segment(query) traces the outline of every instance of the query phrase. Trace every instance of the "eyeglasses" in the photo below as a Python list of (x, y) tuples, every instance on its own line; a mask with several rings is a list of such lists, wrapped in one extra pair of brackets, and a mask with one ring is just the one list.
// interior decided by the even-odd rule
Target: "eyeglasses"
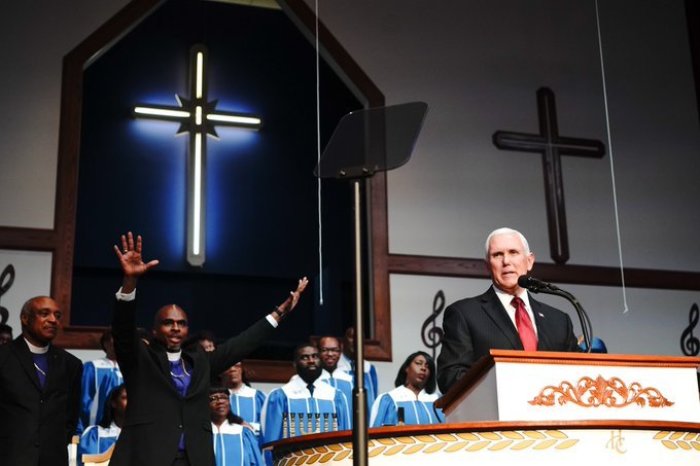
[(209, 401), (210, 403), (214, 403), (220, 401), (228, 401), (228, 396), (224, 394), (215, 394), (209, 396)]
[(336, 347), (322, 347), (319, 349), (321, 353), (339, 353), (341, 352), (340, 348)]

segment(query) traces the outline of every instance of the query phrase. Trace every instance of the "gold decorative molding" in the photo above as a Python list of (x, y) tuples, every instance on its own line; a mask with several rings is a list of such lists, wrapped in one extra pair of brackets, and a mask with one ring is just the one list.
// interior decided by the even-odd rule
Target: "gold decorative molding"
[(639, 382), (632, 382), (629, 386), (618, 377), (606, 379), (599, 375), (597, 378), (583, 377), (575, 384), (565, 381), (561, 382), (559, 386), (548, 386), (541, 390), (539, 394), (532, 399), (529, 404), (539, 406), (553, 406), (557, 403), (561, 405), (571, 403), (586, 408), (596, 408), (602, 406), (612, 408), (622, 408), (634, 404), (640, 407), (660, 408), (672, 406), (674, 402), (670, 401), (663, 396), (659, 390), (653, 387), (643, 387)]
[(664, 447), (671, 450), (693, 450), (700, 451), (700, 433), (692, 432), (664, 431), (660, 431), (654, 436), (654, 440), (660, 440)]
[[(515, 451), (534, 450), (538, 451), (550, 449), (563, 450), (573, 447), (580, 440), (570, 438), (563, 432), (556, 430), (535, 431), (469, 432), (463, 433), (424, 435), (374, 439), (368, 442), (368, 457), (403, 455), (466, 452), (475, 452), (483, 450), (497, 451), (507, 449)], [(306, 448), (288, 453), (276, 461), (275, 466), (288, 466), (305, 465), (352, 459), (352, 443), (337, 443)]]

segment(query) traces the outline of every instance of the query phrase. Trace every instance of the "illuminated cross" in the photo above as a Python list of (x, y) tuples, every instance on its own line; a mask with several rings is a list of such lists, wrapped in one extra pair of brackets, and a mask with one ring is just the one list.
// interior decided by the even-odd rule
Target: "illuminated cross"
[(206, 143), (207, 135), (218, 137), (215, 129), (215, 125), (233, 126), (254, 129), (261, 128), (261, 118), (246, 114), (215, 111), (217, 100), (209, 102), (207, 98), (207, 82), (205, 74), (207, 50), (205, 46), (198, 44), (190, 49), (190, 99), (176, 95), (179, 107), (152, 105), (139, 105), (132, 110), (137, 117), (181, 122), (176, 134), (189, 133), (189, 147), (187, 177), (187, 261), (194, 266), (202, 266), (205, 261), (206, 239), (205, 221), (206, 205)]
[(551, 258), (558, 264), (564, 264), (569, 258), (568, 237), (565, 208), (563, 184), (560, 155), (570, 155), (595, 158), (602, 158), (605, 153), (605, 146), (599, 140), (565, 137), (559, 136), (557, 121), (555, 99), (553, 92), (548, 88), (540, 88), (537, 92), (538, 113), (540, 134), (533, 134), (499, 131), (493, 134), (493, 142), (500, 149), (542, 153), (550, 249)]

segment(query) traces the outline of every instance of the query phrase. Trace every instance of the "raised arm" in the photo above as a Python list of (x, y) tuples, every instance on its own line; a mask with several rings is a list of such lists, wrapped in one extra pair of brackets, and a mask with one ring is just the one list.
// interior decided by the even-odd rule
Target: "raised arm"
[(131, 231), (125, 235), (121, 235), (121, 250), (117, 245), (113, 245), (115, 253), (118, 257), (123, 274), (122, 293), (131, 293), (136, 287), (138, 278), (157, 265), (160, 261), (154, 260), (144, 263), (142, 256), (142, 237), (138, 234), (135, 240)]
[(276, 309), (270, 314), (278, 323), (281, 319), (295, 308), (299, 300), (301, 295), (307, 286), (309, 281), (308, 281), (307, 277), (299, 279), (297, 288), (293, 291), (290, 291), (290, 294), (284, 302), (274, 308)]

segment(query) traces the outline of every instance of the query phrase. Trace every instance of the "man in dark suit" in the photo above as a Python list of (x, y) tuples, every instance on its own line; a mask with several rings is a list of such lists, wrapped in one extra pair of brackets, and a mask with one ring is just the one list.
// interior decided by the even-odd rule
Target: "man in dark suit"
[(62, 312), (56, 302), (49, 297), (39, 296), (28, 300), (23, 307), (20, 315), (22, 334), (8, 345), (0, 346), (0, 438), (0, 465), (45, 466), (66, 466), (68, 462), (67, 447), (76, 428), (79, 408), (82, 365), (78, 358), (51, 344), (61, 326)]
[(579, 351), (570, 317), (561, 311), (535, 300), (518, 285), (518, 278), (532, 270), (535, 259), (524, 236), (518, 231), (508, 228), (500, 228), (489, 234), (486, 243), (486, 264), (492, 279), (492, 286), (482, 295), (457, 301), (449, 306), (445, 311), (443, 323), (444, 336), (438, 362), (438, 384), (443, 393), (465, 374), (476, 360), (488, 354), (490, 349), (499, 349), (557, 351)]
[(157, 259), (144, 264), (142, 257), (142, 238), (122, 235), (122, 249), (115, 247), (123, 273), (123, 283), (118, 293), (112, 327), (117, 357), (129, 395), (125, 422), (110, 462), (111, 466), (168, 466), (175, 465), (214, 466), (211, 424), (209, 414), (209, 393), (211, 376), (219, 374), (243, 358), (271, 335), (279, 320), (295, 307), (301, 293), (308, 283), (306, 278), (300, 279), (297, 289), (268, 315), (237, 336), (226, 341), (211, 352), (205, 352), (197, 344), (188, 349), (180, 348), (188, 335), (188, 321), (186, 312), (174, 304), (163, 306), (156, 314), (152, 334), (154, 339), (150, 345), (145, 345), (137, 334), (135, 319), (136, 308), (135, 301), (136, 284), (139, 277), (158, 264)]

